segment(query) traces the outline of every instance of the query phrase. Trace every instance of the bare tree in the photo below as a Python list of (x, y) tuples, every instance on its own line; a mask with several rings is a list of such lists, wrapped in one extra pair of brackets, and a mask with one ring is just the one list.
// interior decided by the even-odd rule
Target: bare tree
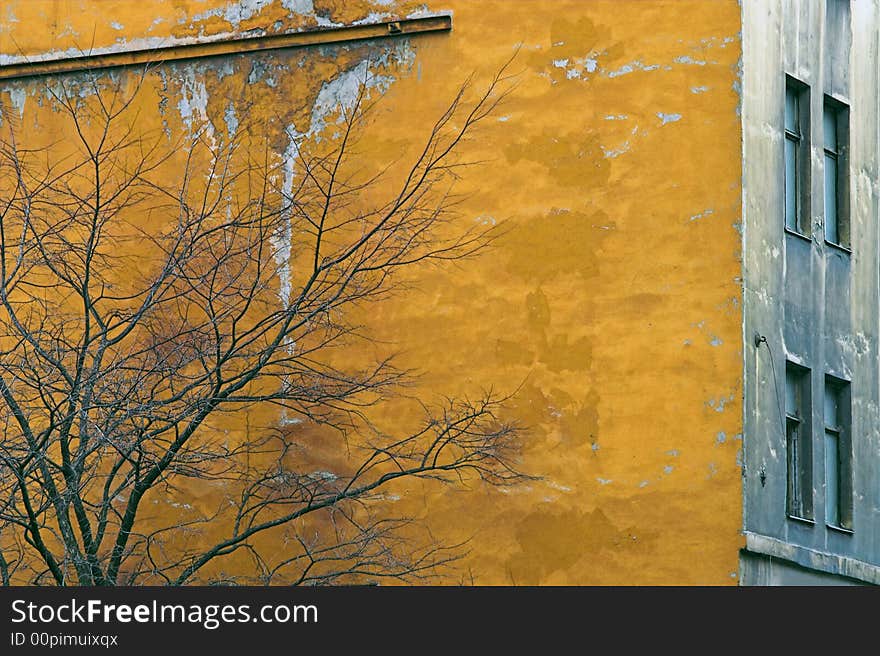
[[(0, 575), (2, 582), (66, 585), (233, 583), (319, 584), (427, 577), (460, 555), (460, 546), (433, 540), (413, 542), (409, 518), (393, 517), (383, 493), (401, 478), (420, 478), (454, 485), (477, 477), (493, 485), (511, 485), (525, 478), (513, 465), (519, 429), (502, 419), (501, 400), (490, 393), (428, 409), (421, 429), (406, 435), (387, 435), (369, 424), (369, 409), (397, 392), (410, 378), (387, 357), (362, 366), (366, 336), (351, 313), (396, 291), (411, 267), (465, 259), (489, 245), (496, 233), (456, 227), (451, 183), (465, 163), (455, 154), (463, 141), (510, 91), (510, 78), (503, 68), (480, 94), (468, 80), (433, 126), (398, 186), (378, 202), (388, 171), (367, 175), (357, 145), (371, 107), (365, 91), (342, 117), (338, 140), (296, 140), (297, 183), (291, 190), (278, 183), (284, 165), (258, 126), (244, 123), (228, 138), (200, 131), (176, 144), (138, 127), (137, 93), (95, 82), (91, 94), (69, 93), (59, 81), (48, 89), (70, 140), (29, 149), (12, 112), (5, 111), (0, 166), (0, 385), (3, 429), (0, 435)], [(302, 458), (297, 430), (308, 423), (333, 426), (346, 441), (346, 463), (330, 474)], [(212, 510), (162, 514), (154, 510), (160, 500), (183, 495), (194, 485), (212, 486), (221, 500)], [(276, 426), (253, 426), (232, 439), (221, 430), (228, 415), (267, 406), (276, 407)], [(165, 185), (170, 168), (178, 172), (176, 188)]]

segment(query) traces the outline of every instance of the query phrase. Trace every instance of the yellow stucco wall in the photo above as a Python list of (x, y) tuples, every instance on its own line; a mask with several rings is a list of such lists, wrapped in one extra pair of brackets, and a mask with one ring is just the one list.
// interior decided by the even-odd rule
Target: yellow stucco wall
[[(543, 478), (508, 492), (471, 483), (468, 490), (409, 484), (400, 488), (399, 507), (420, 517), (436, 536), (452, 542), (470, 538), (470, 554), (450, 580), (490, 584), (736, 584), (738, 551), (742, 544), (739, 451), (741, 445), (740, 132), (738, 111), (739, 7), (735, 0), (579, 1), (530, 2), (450, 0), (428, 3), (431, 10), (453, 10), (453, 32), (419, 37), (388, 46), (395, 54), (382, 66), (384, 100), (362, 148), (380, 164), (412, 151), (465, 77), (476, 70), (479, 85), (520, 47), (512, 68), (519, 76), (515, 91), (493, 119), (466, 145), (468, 157), (485, 161), (459, 183), (467, 198), (458, 210), (463, 223), (505, 222), (510, 229), (489, 251), (461, 266), (421, 270), (412, 289), (365, 314), (372, 333), (402, 351), (400, 363), (422, 371), (418, 391), (423, 398), (476, 393), (486, 387), (516, 393), (508, 414), (527, 427), (521, 467)], [(260, 28), (275, 31), (411, 13), (420, 3), (322, 1), (307, 2), (8, 0), (0, 12), (0, 63), (73, 49), (172, 44), (177, 40)], [(151, 119), (173, 133), (208, 119), (220, 130), (230, 98), (249, 96), (257, 112), (307, 132), (321, 85), (372, 53), (377, 46), (357, 45), (330, 51), (296, 51), (301, 67), (269, 67), (255, 78), (247, 55), (220, 76), (217, 62), (196, 65), (189, 79), (183, 63), (154, 78), (144, 108), (167, 96), (166, 112)], [(15, 96), (22, 83), (8, 83), (5, 98), (42, 134), (51, 135), (51, 115), (36, 103), (38, 92)], [(413, 405), (403, 400), (382, 406), (373, 417), (381, 427), (401, 429), (417, 421)], [(194, 88), (204, 89), (205, 105), (186, 114), (178, 100), (199, 97)], [(187, 494), (210, 505), (211, 491), (192, 488)], [(295, 99), (281, 110), (277, 98)]]

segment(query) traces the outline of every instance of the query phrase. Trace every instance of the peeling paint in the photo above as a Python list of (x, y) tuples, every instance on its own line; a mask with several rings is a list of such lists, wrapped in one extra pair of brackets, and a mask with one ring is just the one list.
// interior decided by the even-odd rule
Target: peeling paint
[(684, 55), (682, 56), (676, 57), (673, 61), (680, 64), (686, 64), (703, 66), (707, 65), (707, 60), (696, 60), (688, 55)]
[[(201, 22), (213, 17), (220, 17), (231, 24), (234, 28), (238, 28), (241, 22), (249, 19), (258, 14), (264, 9), (274, 3), (274, 0), (238, 0), (229, 3), (225, 6), (209, 10), (193, 16), (188, 16), (181, 19), (181, 22), (188, 22), (192, 23)], [(288, 8), (289, 0), (284, 0), (283, 5)], [(307, 0), (305, 4), (312, 5), (311, 1)]]
[(12, 105), (18, 112), (20, 118), (23, 118), (27, 97), (27, 92), (25, 87), (21, 86), (10, 86), (8, 91)]
[(559, 58), (551, 60), (553, 67), (564, 70), (566, 79), (586, 79), (586, 76), (596, 71), (598, 67), (598, 60), (590, 55), (584, 57), (574, 58)]
[(661, 121), (661, 125), (664, 125), (668, 123), (680, 121), (683, 115), (676, 113), (672, 113), (666, 114), (658, 111), (657, 116)]
[(731, 395), (729, 396), (716, 399), (710, 399), (706, 404), (717, 412), (723, 412), (726, 404), (733, 402), (735, 396)]
[(623, 154), (630, 150), (630, 144), (627, 140), (619, 147), (615, 149), (607, 149), (603, 146), (602, 149), (604, 156), (611, 159), (618, 157)]
[[(274, 258), (278, 267), (279, 288), (278, 295), (284, 308), (289, 307), (291, 298), (291, 273), (290, 266), (292, 247), (292, 233), (289, 212), (288, 208), (286, 215), (276, 231), (270, 238), (270, 244)], [(288, 138), (288, 142), (283, 155), (282, 168), (283, 174), (282, 191), (287, 199), (291, 198), (295, 177), (295, 163), (297, 159), (298, 143), (304, 136), (296, 130), (295, 126), (289, 125), (285, 131)]]
[(313, 0), (280, 0), (283, 7), (293, 14), (302, 15), (314, 15), (315, 11), (313, 4)]
[(202, 124), (210, 125), (207, 113), (208, 97), (207, 90), (204, 80), (198, 77), (195, 71), (187, 67), (181, 77), (180, 97), (177, 106), (182, 121), (190, 133), (194, 132), (193, 124), (196, 120)]
[(339, 112), (338, 122), (345, 119), (345, 113), (352, 110), (360, 97), (362, 85), (367, 88), (386, 85), (390, 83), (391, 79), (374, 75), (370, 69), (369, 62), (363, 61), (351, 70), (344, 72), (335, 78), (323, 84), (313, 108), (309, 135), (318, 135), (324, 130), (328, 116), (332, 113)]
[(224, 119), (227, 129), (227, 135), (231, 138), (236, 134), (239, 124), (238, 119), (236, 115), (234, 102), (230, 101), (224, 113)]
[(372, 12), (365, 17), (359, 20), (353, 21), (352, 25), (365, 25), (377, 23), (387, 20), (393, 16), (387, 12), (380, 13), (376, 12)]
[(688, 220), (691, 221), (695, 221), (704, 218), (713, 214), (714, 210), (710, 208), (703, 211), (697, 214), (690, 216)]
[(609, 78), (616, 78), (638, 71), (652, 71), (661, 68), (658, 64), (645, 65), (641, 61), (637, 60), (624, 65), (616, 70), (604, 72), (604, 75)]

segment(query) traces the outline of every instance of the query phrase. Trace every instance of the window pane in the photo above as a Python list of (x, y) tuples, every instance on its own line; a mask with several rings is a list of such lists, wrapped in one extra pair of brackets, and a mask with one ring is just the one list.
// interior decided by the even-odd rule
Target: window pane
[(837, 152), (837, 112), (832, 108), (825, 106), (824, 110), (823, 119), (824, 148)]
[(797, 199), (797, 142), (786, 137), (785, 142), (785, 226), (792, 230), (798, 230), (797, 210), (798, 206)]
[(825, 437), (825, 460), (826, 482), (826, 523), (835, 526), (840, 526), (840, 478), (839, 445), (838, 436), (832, 433), (826, 432)]
[(801, 491), (801, 467), (799, 451), (800, 447), (798, 437), (798, 424), (796, 420), (788, 419), (786, 427), (787, 435), (786, 443), (787, 465), (788, 514), (798, 517), (803, 517), (803, 501)]
[(790, 87), (786, 87), (785, 112), (785, 129), (795, 133), (799, 133), (798, 127), (799, 123), (798, 116), (798, 105), (797, 92)]
[(785, 392), (785, 413), (794, 416), (799, 416), (797, 388), (798, 382), (796, 375), (791, 370), (787, 370), (785, 383), (786, 387)]
[(826, 427), (839, 428), (838, 407), (838, 390), (832, 385), (826, 384), (824, 398), (824, 419)]
[(825, 201), (825, 240), (839, 244), (838, 213), (838, 195), (837, 190), (838, 168), (838, 162), (836, 157), (826, 155), (824, 159)]

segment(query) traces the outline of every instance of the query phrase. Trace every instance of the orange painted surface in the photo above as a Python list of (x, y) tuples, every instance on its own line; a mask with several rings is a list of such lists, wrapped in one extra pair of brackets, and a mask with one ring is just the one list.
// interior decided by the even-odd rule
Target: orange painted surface
[[(527, 428), (520, 465), (541, 479), (508, 491), (478, 485), (444, 490), (428, 483), (401, 485), (393, 511), (417, 515), (436, 537), (452, 542), (470, 539), (470, 554), (447, 580), (492, 584), (736, 584), (742, 520), (739, 451), (741, 445), (740, 134), (737, 93), (740, 9), (735, 1), (531, 2), (449, 0), (430, 9), (454, 11), (453, 32), (414, 38), (381, 68), (384, 98), (361, 148), (377, 166), (414, 152), (463, 79), (476, 70), (478, 88), (519, 47), (513, 66), (519, 77), (514, 93), (465, 148), (466, 158), (485, 161), (465, 174), (457, 190), (467, 195), (459, 210), (459, 226), (503, 221), (509, 230), (488, 252), (454, 267), (420, 269), (409, 292), (370, 308), (364, 318), (373, 334), (401, 353), (399, 364), (422, 372), (416, 391), (424, 399), (477, 393), (486, 388), (516, 393), (507, 413)], [(0, 54), (34, 57), (55, 50), (114, 47), (260, 29), (275, 31), (349, 22), (376, 14), (407, 16), (419, 3), (305, 2), (315, 10), (301, 15), (285, 8), (299, 3), (204, 1), (132, 2), (9, 0), (0, 11)], [(385, 46), (358, 45), (331, 52), (299, 51), (289, 60), (272, 56), (257, 77), (249, 59), (199, 65), (188, 81), (182, 64), (150, 76), (144, 112), (166, 98), (164, 113), (150, 112), (148, 122), (173, 133), (207, 120), (220, 131), (230, 98), (248, 98), (254, 115), (309, 131), (321, 86)], [(416, 407), (404, 399), (381, 406), (372, 417), (384, 429), (399, 431), (416, 426)], [(21, 108), (23, 119), (51, 135), (51, 109), (37, 105), (33, 88)], [(316, 462), (331, 463), (340, 453), (304, 428)], [(215, 491), (192, 487), (188, 502), (211, 505)], [(226, 430), (241, 430), (232, 418)]]

